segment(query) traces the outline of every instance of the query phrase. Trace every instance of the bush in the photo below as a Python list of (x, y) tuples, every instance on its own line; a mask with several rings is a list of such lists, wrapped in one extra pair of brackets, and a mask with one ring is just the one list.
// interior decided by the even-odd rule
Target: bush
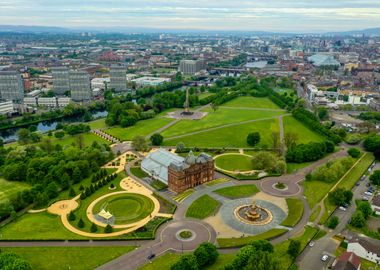
[(72, 212), (74, 211), (70, 211), (69, 215), (68, 216), (68, 220), (70, 221), (74, 221), (76, 218), (75, 214)]
[(327, 154), (325, 153), (331, 153), (329, 152), (334, 151), (334, 147), (331, 147), (331, 142), (318, 143), (312, 142), (311, 143), (305, 144), (300, 144), (290, 148), (287, 152), (286, 155), (286, 161), (289, 162), (301, 163), (305, 162), (314, 161), (318, 160), (322, 158)]
[(151, 140), (152, 145), (157, 146), (161, 145), (163, 141), (163, 136), (161, 134), (155, 133), (157, 134), (153, 134), (150, 138), (150, 142)]
[(95, 233), (97, 230), (98, 229), (95, 223), (92, 223), (90, 230), (92, 233)]
[(77, 225), (79, 229), (80, 228), (84, 228), (85, 225), (82, 219), (83, 218), (80, 218)]
[(351, 219), (351, 223), (350, 224), (355, 227), (360, 228), (364, 227), (364, 226), (366, 223), (366, 219), (364, 217), (363, 213), (360, 211), (356, 211), (353, 215)]
[(371, 182), (375, 185), (380, 186), (380, 170), (375, 170), (372, 175), (371, 175), (369, 179), (370, 179)]
[(351, 157), (356, 158), (357, 158), (361, 155), (361, 151), (359, 149), (355, 148), (350, 148), (348, 151), (348, 153)]
[(113, 229), (111, 225), (109, 224), (108, 223), (104, 230), (105, 233), (112, 233)]
[(256, 146), (260, 141), (260, 136), (259, 132), (252, 132), (254, 133), (249, 133), (247, 137), (247, 144), (251, 146)]
[(173, 265), (171, 266), (170, 270), (199, 270), (196, 258), (193, 254), (184, 254), (186, 255), (182, 255), (178, 261)]
[(336, 227), (339, 223), (339, 218), (336, 216), (334, 216), (330, 218), (328, 222), (327, 227), (331, 229), (335, 229)]
[(206, 266), (208, 266), (214, 264), (219, 255), (219, 254), (216, 247), (213, 244), (206, 242), (200, 245), (194, 252), (194, 256), (196, 257), (197, 263), (199, 268), (202, 269)]

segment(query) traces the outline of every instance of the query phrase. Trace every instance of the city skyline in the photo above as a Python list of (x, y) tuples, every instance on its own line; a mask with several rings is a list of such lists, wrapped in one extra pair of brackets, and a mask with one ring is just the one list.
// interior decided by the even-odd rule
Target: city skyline
[(199, 0), (191, 1), (165, 0), (153, 1), (148, 0), (136, 1), (123, 1), (119, 0), (101, 1), (96, 0), (76, 2), (72, 0), (66, 1), (50, 1), (42, 0), (34, 1), (32, 6), (29, 1), (24, 0), (6, 1), (0, 1), (0, 25), (21, 25), (54, 26), (72, 28), (134, 28), (171, 29), (186, 30), (190, 29), (199, 30), (257, 31), (294, 32), (323, 32), (355, 30), (380, 27), (380, 2), (371, 0), (359, 1), (346, 0), (330, 1), (321, 1), (317, 3), (310, 1), (282, 1), (278, 0), (264, 1), (209, 1), (205, 3)]

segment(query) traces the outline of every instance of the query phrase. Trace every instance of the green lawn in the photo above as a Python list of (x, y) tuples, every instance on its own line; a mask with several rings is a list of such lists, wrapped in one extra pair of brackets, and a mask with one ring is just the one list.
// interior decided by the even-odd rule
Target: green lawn
[(210, 128), (224, 125), (233, 123), (237, 123), (250, 120), (255, 120), (259, 119), (275, 117), (285, 113), (286, 112), (270, 111), (263, 111), (245, 110), (235, 109), (219, 108), (215, 113), (211, 108), (203, 110), (209, 114), (203, 118), (199, 120), (182, 120), (166, 130), (162, 134), (164, 138), (168, 138), (184, 134), (191, 132), (203, 130)]
[(105, 122), (105, 118), (100, 118), (102, 119), (99, 119), (85, 123), (85, 124), (90, 126), (91, 129), (102, 129), (107, 127), (106, 123)]
[(79, 146), (79, 137), (83, 137), (83, 144), (85, 147), (89, 146), (94, 142), (96, 142), (100, 144), (100, 145), (105, 144), (111, 144), (110, 142), (92, 133), (82, 133), (84, 134), (72, 135), (74, 136), (68, 135), (67, 135), (61, 139), (57, 139), (52, 137), (52, 143), (61, 145), (63, 147), (71, 145)]
[(302, 217), (304, 209), (302, 201), (300, 199), (292, 198), (286, 198), (287, 205), (289, 210), (287, 218), (281, 223), (281, 225), (289, 227), (294, 227), (299, 221)]
[(112, 246), (110, 247), (11, 247), (1, 248), (2, 252), (11, 252), (17, 254), (29, 262), (34, 270), (65, 270), (69, 269), (78, 270), (91, 270), (135, 249), (135, 247), (129, 246), (124, 246), (116, 247)]
[(204, 92), (206, 93), (202, 93), (198, 95), (199, 100), (201, 100), (208, 97), (212, 95), (214, 95), (214, 93)]
[(131, 169), (130, 169), (132, 174), (137, 177), (140, 178), (148, 177), (148, 174), (143, 171), (140, 167), (131, 167)]
[(222, 106), (231, 107), (241, 107), (258, 108), (279, 109), (280, 109), (277, 105), (267, 98), (260, 98), (248, 96), (243, 96), (245, 97), (239, 97), (232, 100), (228, 102), (223, 104)]
[(15, 196), (17, 193), (27, 189), (31, 187), (28, 184), (20, 182), (14, 182), (8, 181), (2, 178), (0, 178), (0, 203), (7, 201)]
[(319, 204), (318, 206), (311, 214), (309, 220), (310, 222), (314, 222), (319, 215), (321, 210), (321, 206)]
[(244, 155), (238, 154), (228, 154), (222, 155), (216, 158), (215, 161), (215, 165), (221, 169), (231, 171), (237, 171), (235, 170), (242, 171), (247, 171), (252, 170), (252, 157)]
[(304, 168), (312, 164), (314, 162), (306, 162), (302, 163), (287, 163), (287, 173), (290, 174), (296, 171)]
[(201, 219), (203, 219), (216, 213), (220, 205), (220, 203), (219, 202), (208, 195), (203, 195), (192, 203), (187, 210), (186, 215), (186, 217), (191, 217)]
[(15, 220), (1, 228), (2, 240), (38, 240), (71, 239), (84, 239), (84, 237), (75, 234), (67, 230), (62, 224), (59, 216), (50, 214), (46, 212), (31, 214), (27, 213)]
[(189, 189), (179, 194), (174, 197), (174, 200), (178, 202), (182, 202), (183, 201), (194, 192), (194, 189)]
[[(152, 263), (149, 263), (143, 266), (140, 270), (170, 270), (170, 267), (176, 262), (177, 262), (180, 257), (180, 254), (167, 253), (155, 259), (154, 259)], [(202, 268), (205, 270), (219, 270), (229, 263), (231, 263), (235, 257), (235, 254), (219, 254), (219, 255), (216, 261), (213, 265)]]
[(321, 142), (327, 139), (325, 139), (325, 138), (317, 133), (316, 133), (308, 128), (300, 122), (291, 116), (284, 116), (283, 118), (284, 132), (285, 134), (289, 132), (291, 132), (297, 134), (298, 136), (297, 144), (313, 142)]
[(170, 123), (175, 120), (173, 119), (161, 117), (156, 117), (154, 118), (137, 122), (134, 126), (125, 128), (119, 127), (113, 127), (106, 130), (107, 133), (121, 140), (131, 140), (135, 137), (139, 135), (142, 136), (146, 136), (153, 132)]
[(258, 192), (259, 192), (259, 189), (255, 186), (257, 185), (239, 185), (237, 186), (227, 187), (213, 191), (216, 193), (222, 196), (233, 199), (240, 198), (242, 198), (252, 196)]
[(208, 186), (212, 186), (223, 183), (228, 182), (229, 182), (229, 180), (225, 178), (221, 178), (214, 180), (205, 184)]
[(264, 120), (256, 122), (229, 127), (226, 127), (211, 131), (204, 132), (197, 134), (174, 139), (166, 140), (164, 141), (164, 145), (169, 146), (174, 146), (181, 142), (182, 142), (189, 147), (226, 147), (239, 148), (250, 147), (246, 141), (247, 135), (252, 132), (259, 132), (261, 136), (261, 140), (257, 147), (269, 146), (269, 148), (272, 144), (272, 132), (279, 132), (279, 126), (278, 119), (273, 119), (269, 120)]
[(265, 239), (269, 240), (279, 236), (287, 232), (289, 230), (285, 229), (279, 229), (275, 228), (261, 234), (256, 235), (247, 237), (235, 238), (217, 238), (217, 242), (221, 248), (240, 247), (248, 244), (252, 242), (252, 241), (261, 240), (265, 240)]
[(145, 196), (138, 194), (131, 193), (129, 194), (120, 194), (105, 198), (97, 203), (94, 207), (93, 214), (97, 214), (103, 209), (110, 212), (115, 218), (115, 224), (124, 224), (133, 223), (138, 221), (150, 215), (154, 208), (154, 204), (152, 200)]
[(304, 188), (304, 195), (307, 199), (309, 205), (311, 209), (322, 200), (324, 196), (328, 193), (335, 183), (328, 183), (320, 181), (313, 180), (311, 181), (306, 181), (302, 182), (302, 184)]

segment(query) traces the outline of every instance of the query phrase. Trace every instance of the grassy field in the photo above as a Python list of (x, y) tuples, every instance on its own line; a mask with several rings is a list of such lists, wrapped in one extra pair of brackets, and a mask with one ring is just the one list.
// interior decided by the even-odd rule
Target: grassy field
[(182, 142), (188, 147), (192, 146), (197, 147), (233, 147), (240, 148), (249, 147), (246, 141), (247, 135), (252, 132), (259, 132), (261, 136), (261, 140), (257, 147), (268, 146), (269, 148), (272, 144), (272, 140), (271, 136), (273, 132), (279, 132), (279, 124), (278, 119), (272, 119), (270, 120), (264, 120), (256, 122), (229, 127), (226, 127), (211, 131), (203, 132), (198, 134), (164, 141), (164, 145), (169, 146), (174, 146), (178, 144), (176, 143)]
[(228, 182), (229, 182), (229, 180), (225, 178), (221, 178), (214, 180), (205, 184), (208, 186), (212, 186), (223, 183)]
[(290, 174), (296, 171), (304, 168), (312, 164), (314, 162), (306, 162), (302, 163), (287, 163), (287, 173)]
[[(364, 153), (366, 154), (362, 158), (357, 165), (350, 170), (350, 173), (346, 174), (345, 176), (340, 182), (336, 188), (342, 188), (347, 190), (351, 190), (354, 186), (357, 181), (359, 181), (360, 177), (366, 172), (368, 168), (374, 160), (374, 156), (370, 153)], [(325, 210), (326, 210), (322, 216), (319, 222), (320, 224), (324, 224), (328, 219), (331, 213), (335, 210), (336, 206), (333, 204), (327, 199), (324, 200)]]
[(287, 218), (281, 223), (281, 225), (289, 227), (294, 227), (299, 221), (302, 217), (304, 209), (302, 201), (300, 199), (292, 198), (286, 198), (287, 205), (289, 210)]
[(285, 229), (276, 229), (276, 228), (268, 231), (264, 233), (252, 236), (239, 238), (217, 238), (217, 241), (220, 247), (223, 248), (236, 247), (240, 247), (248, 244), (252, 242), (252, 241), (269, 239), (267, 240), (269, 240), (281, 235), (287, 232), (289, 230)]
[(20, 182), (11, 182), (6, 180), (2, 178), (0, 178), (0, 203), (7, 201), (15, 196), (17, 193), (27, 189), (31, 187), (28, 184)]
[(154, 209), (154, 204), (152, 200), (145, 196), (138, 194), (132, 194), (120, 194), (105, 198), (97, 203), (93, 209), (93, 214), (97, 214), (103, 209), (110, 212), (115, 218), (115, 224), (124, 224), (133, 223), (142, 219), (148, 216)]
[(46, 212), (31, 214), (27, 213), (3, 227), (1, 229), (2, 236), (2, 240), (42, 240), (65, 239), (84, 239), (84, 237), (75, 234), (67, 230), (62, 224), (59, 216), (50, 214)]
[(207, 92), (203, 93), (202, 93), (198, 95), (199, 100), (201, 100), (208, 97), (212, 95), (214, 95), (214, 93), (210, 93)]
[[(173, 264), (179, 260), (180, 256), (180, 254), (167, 253), (157, 258), (151, 263), (149, 265), (149, 263), (139, 269), (141, 270), (170, 270), (170, 268)], [(235, 254), (219, 254), (219, 255), (216, 261), (213, 265), (202, 268), (204, 270), (218, 270), (223, 268), (227, 264), (232, 262), (235, 257)]]
[(120, 139), (121, 140), (131, 140), (135, 137), (139, 135), (144, 136), (146, 136), (162, 127), (171, 122), (175, 120), (173, 119), (161, 117), (156, 117), (154, 118), (137, 122), (134, 126), (125, 128), (119, 127), (113, 127), (106, 130), (106, 132), (115, 137)]
[(143, 171), (140, 167), (131, 167), (131, 169), (130, 169), (132, 174), (139, 178), (149, 177), (148, 176), (148, 174)]
[(237, 123), (245, 121), (252, 120), (275, 117), (285, 113), (284, 112), (272, 111), (260, 111), (248, 110), (234, 109), (220, 108), (215, 112), (211, 111), (213, 110), (209, 108), (204, 110), (209, 114), (203, 118), (199, 120), (182, 120), (166, 130), (162, 134), (166, 139), (171, 137), (189, 133), (190, 132), (198, 131), (233, 123)]
[(135, 249), (135, 247), (129, 246), (117, 247), (111, 246), (113, 247), (22, 247), (2, 248), (2, 252), (11, 252), (17, 254), (29, 262), (34, 270), (51, 270), (49, 269), (60, 270), (72, 269), (79, 270), (87, 270), (94, 269), (101, 265)]
[(100, 118), (102, 119), (99, 119), (85, 123), (85, 124), (89, 125), (91, 129), (99, 129), (106, 128), (107, 126), (105, 122), (105, 118)]
[(279, 109), (280, 109), (277, 105), (267, 98), (261, 98), (246, 96), (242, 97), (239, 97), (232, 100), (228, 102), (223, 104), (222, 106), (231, 107), (241, 107), (258, 108)]
[(183, 201), (195, 191), (193, 189), (189, 189), (187, 190), (182, 193), (181, 193), (174, 197), (174, 200), (178, 202), (182, 202)]
[(215, 165), (221, 169), (231, 171), (237, 171), (235, 170), (242, 171), (247, 171), (252, 170), (252, 157), (244, 155), (238, 154), (225, 154), (227, 155), (222, 155), (216, 158), (215, 161)]
[(187, 210), (186, 215), (186, 217), (190, 217), (194, 218), (203, 219), (213, 214), (215, 214), (220, 205), (220, 203), (219, 202), (208, 195), (203, 195), (192, 203)]
[(302, 184), (304, 188), (304, 195), (307, 199), (309, 205), (311, 209), (322, 200), (324, 196), (328, 193), (335, 183), (326, 183), (326, 182), (311, 180), (313, 181), (306, 181), (302, 182)]
[(314, 222), (319, 215), (321, 210), (321, 206), (319, 204), (318, 206), (311, 214), (309, 220), (310, 222)]
[(227, 187), (220, 189), (214, 191), (214, 192), (222, 196), (233, 199), (240, 198), (242, 198), (252, 196), (258, 192), (259, 192), (259, 189), (254, 185), (241, 185), (237, 186)]
[(111, 144), (110, 142), (92, 133), (82, 133), (84, 134), (72, 135), (74, 136), (68, 135), (67, 135), (61, 139), (52, 138), (52, 143), (54, 144), (58, 144), (64, 147), (69, 145), (73, 145), (78, 146), (79, 144), (79, 137), (81, 136), (83, 139), (83, 143), (85, 147), (90, 146), (94, 141), (100, 144), (100, 145), (105, 144)]
[(291, 132), (297, 134), (298, 136), (297, 144), (312, 142), (321, 142), (327, 139), (324, 138), (324, 137), (316, 133), (305, 126), (300, 122), (291, 116), (284, 116), (283, 118), (284, 130), (285, 135), (286, 133)]

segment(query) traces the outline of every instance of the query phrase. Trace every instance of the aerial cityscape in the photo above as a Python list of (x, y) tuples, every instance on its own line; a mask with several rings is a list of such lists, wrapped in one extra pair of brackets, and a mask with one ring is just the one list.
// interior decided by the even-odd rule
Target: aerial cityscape
[(314, 2), (285, 0), (253, 1), (119, 1), (4, 1), (0, 0), (0, 270), (120, 270), (323, 270), (374, 270), (380, 268), (380, 2), (339, 0)]

